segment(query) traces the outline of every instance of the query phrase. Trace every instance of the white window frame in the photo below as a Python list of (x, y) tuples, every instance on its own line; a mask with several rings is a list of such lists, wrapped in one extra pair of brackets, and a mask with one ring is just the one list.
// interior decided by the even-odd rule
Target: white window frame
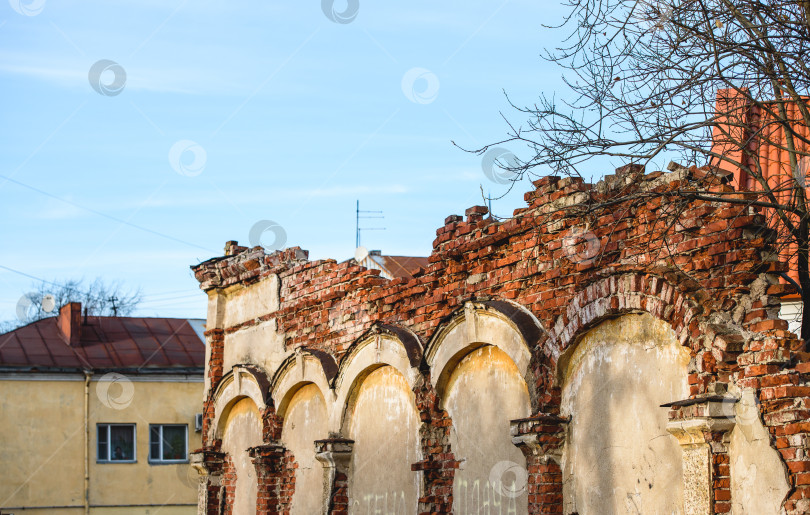
[[(151, 464), (168, 464), (189, 463), (189, 454), (188, 447), (189, 443), (188, 424), (170, 423), (165, 424), (149, 424), (149, 449), (148, 462)], [(182, 427), (185, 431), (185, 438), (184, 459), (163, 459), (163, 442), (164, 444), (163, 431), (163, 427)], [(153, 428), (159, 428), (158, 442), (159, 448), (157, 457), (152, 457), (152, 435)]]
[[(135, 423), (97, 423), (96, 439), (97, 463), (137, 463), (137, 428)], [(133, 445), (133, 458), (125, 460), (116, 459), (112, 459), (111, 428), (114, 427), (128, 427), (132, 429)], [(106, 439), (107, 453), (106, 457), (102, 457), (99, 452), (100, 439), (98, 439), (101, 428), (106, 428)]]

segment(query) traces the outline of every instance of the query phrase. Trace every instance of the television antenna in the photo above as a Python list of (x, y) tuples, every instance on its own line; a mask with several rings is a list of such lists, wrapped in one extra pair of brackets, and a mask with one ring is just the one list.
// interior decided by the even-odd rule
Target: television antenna
[(361, 231), (380, 230), (384, 230), (387, 228), (381, 227), (360, 227), (360, 219), (383, 219), (382, 211), (360, 210), (359, 204), (359, 200), (357, 200), (356, 205), (356, 241), (355, 248), (361, 247)]

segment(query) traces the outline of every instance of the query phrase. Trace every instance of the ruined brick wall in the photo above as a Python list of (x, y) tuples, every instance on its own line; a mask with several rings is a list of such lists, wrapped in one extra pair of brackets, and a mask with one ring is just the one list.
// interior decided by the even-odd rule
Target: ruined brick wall
[(234, 464), (230, 456), (225, 456), (221, 482), (222, 490), (219, 497), (220, 505), (216, 507), (218, 513), (225, 515), (233, 515), (233, 508), (236, 490), (236, 486), (237, 476)]
[[(624, 314), (645, 312), (667, 323), (690, 356), (687, 381), (690, 396), (713, 407), (718, 383), (734, 390), (753, 388), (762, 420), (789, 473), (788, 513), (810, 513), (810, 459), (806, 454), (810, 424), (810, 367), (800, 342), (778, 318), (779, 297), (790, 292), (777, 278), (786, 265), (773, 260), (760, 215), (742, 206), (683, 199), (673, 193), (684, 185), (730, 194), (732, 188), (705, 170), (678, 168), (668, 174), (627, 167), (597, 185), (552, 177), (540, 179), (525, 197), (528, 204), (503, 223), (486, 217), (486, 207), (472, 207), (464, 218), (450, 215), (437, 233), (428, 267), (417, 271), (412, 279), (388, 280), (351, 262), (307, 261), (305, 252), (295, 248), (267, 255), (260, 248), (248, 249), (231, 244), (227, 256), (202, 263), (193, 269), (204, 290), (248, 288), (273, 275), (280, 279), (278, 308), (222, 330), (226, 349), (229, 337), (252, 329), (270, 327), (282, 340), (285, 365), (263, 371), (273, 386), (296, 358), (296, 348), (327, 353), (322, 374), (327, 388), (336, 388), (336, 378), (351, 368), (352, 348), (383, 324), (402, 328), (416, 338), (412, 370), (419, 374), (413, 385), (419, 416), (422, 460), (410, 465), (421, 477), (419, 507), (422, 512), (443, 513), (452, 510), (454, 474), (460, 464), (448, 442), (453, 422), (441, 404), (440, 379), (432, 375), (425, 356), (440, 337), (436, 335), (470, 303), (502, 302), (498, 309), (515, 304), (535, 318), (537, 327), (521, 331), (530, 351), (527, 378), (532, 412), (537, 418), (560, 415), (559, 359), (569, 354), (582, 336), (601, 322)], [(531, 444), (526, 456), (531, 513), (562, 513), (559, 467), (554, 459), (563, 443)], [(724, 449), (713, 440), (725, 437), (709, 432), (705, 442), (719, 481), (707, 498), (713, 513), (728, 511)], [(217, 395), (217, 362), (208, 364), (212, 382), (205, 413), (208, 420), (216, 416), (211, 407)], [(206, 425), (207, 446), (216, 443), (208, 421)], [(598, 210), (585, 209), (597, 202), (606, 207)], [(541, 434), (530, 427), (526, 434)], [(340, 464), (333, 464), (340, 478)]]

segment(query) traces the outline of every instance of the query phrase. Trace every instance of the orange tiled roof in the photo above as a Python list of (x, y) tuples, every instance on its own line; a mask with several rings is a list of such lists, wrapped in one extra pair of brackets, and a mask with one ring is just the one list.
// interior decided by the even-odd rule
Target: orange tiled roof
[[(733, 173), (733, 183), (738, 190), (761, 191), (763, 186), (745, 170), (748, 168), (756, 169), (757, 165), (761, 168), (763, 177), (768, 181), (769, 188), (776, 190), (787, 187), (793, 180), (786, 144), (785, 128), (776, 123), (770, 110), (776, 108), (776, 102), (766, 102), (759, 105), (750, 104), (742, 94), (732, 89), (718, 90), (716, 109), (718, 114), (723, 114), (718, 121), (722, 127), (714, 127), (712, 151), (729, 157), (743, 165), (739, 167), (725, 161), (719, 162), (718, 167)], [(802, 137), (810, 139), (810, 129), (801, 122), (802, 117), (795, 103), (787, 103), (785, 106), (789, 120), (797, 120), (792, 129)], [(788, 275), (798, 283), (796, 244), (789, 244), (780, 249), (780, 257), (790, 265)], [(810, 150), (799, 138), (794, 138), (798, 151), (806, 151)], [(786, 191), (782, 193), (775, 193), (777, 198), (782, 197), (787, 201), (792, 193)], [(739, 145), (742, 141), (747, 141), (751, 156)], [(810, 176), (806, 180), (810, 187)], [(806, 170), (810, 174), (810, 165)]]

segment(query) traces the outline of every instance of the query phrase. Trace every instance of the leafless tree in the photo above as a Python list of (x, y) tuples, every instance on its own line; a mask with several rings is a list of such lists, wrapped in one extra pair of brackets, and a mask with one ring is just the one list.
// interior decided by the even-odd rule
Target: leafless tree
[[(701, 197), (712, 201), (742, 204), (765, 215), (780, 256), (790, 259), (792, 276), (797, 277), (804, 307), (810, 307), (809, 238), (807, 190), (810, 167), (810, 108), (807, 95), (810, 84), (810, 1), (790, 0), (567, 0), (567, 15), (556, 28), (568, 35), (559, 48), (546, 50), (544, 58), (560, 67), (566, 86), (565, 91), (542, 95), (534, 105), (517, 107), (520, 123), (509, 122), (508, 138), (474, 151), (481, 153), (502, 143), (515, 142), (527, 145), (527, 156), (497, 163), (516, 179), (528, 174), (547, 175), (549, 170), (556, 174), (589, 178), (591, 173), (608, 164), (636, 164), (661, 167), (671, 159), (734, 174), (739, 186), (752, 191), (742, 196), (716, 192)], [(698, 194), (694, 183), (677, 193), (686, 201)], [(804, 317), (800, 336), (810, 342), (810, 316)]]
[(0, 323), (0, 332), (6, 332), (20, 326), (48, 317), (57, 315), (61, 307), (71, 302), (80, 302), (89, 316), (127, 316), (132, 314), (142, 299), (141, 290), (126, 290), (120, 281), (105, 283), (102, 279), (98, 278), (88, 284), (83, 280), (72, 279), (53, 282), (38, 282), (33, 284), (31, 291), (23, 295), (17, 305), (17, 320)]

